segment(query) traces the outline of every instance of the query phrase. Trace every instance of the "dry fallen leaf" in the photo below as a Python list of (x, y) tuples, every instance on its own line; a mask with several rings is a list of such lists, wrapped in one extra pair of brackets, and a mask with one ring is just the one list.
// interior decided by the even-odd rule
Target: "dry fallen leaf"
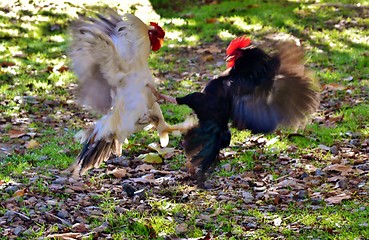
[(143, 156), (143, 161), (147, 163), (156, 164), (158, 164), (163, 163), (163, 159), (159, 154), (155, 153), (147, 153), (149, 154), (145, 154), (144, 158)]
[(13, 193), (13, 197), (20, 197), (24, 196), (24, 195), (26, 191), (26, 189), (24, 188), (22, 189), (20, 189)]
[(88, 191), (89, 188), (83, 183), (77, 183), (73, 185), (67, 185), (65, 186), (67, 191), (67, 189), (70, 189), (74, 191), (79, 192)]
[(60, 234), (52, 234), (47, 236), (47, 239), (55, 239), (66, 240), (79, 239), (81, 238), (81, 234), (79, 233), (64, 233)]
[(108, 173), (106, 174), (111, 174), (115, 176), (117, 178), (122, 178), (126, 176), (127, 174), (127, 170), (123, 168), (115, 168), (114, 170), (106, 172)]
[(280, 182), (276, 185), (277, 187), (282, 188), (291, 187), (291, 188), (296, 190), (297, 189), (304, 189), (305, 186), (302, 184), (297, 182), (297, 180), (293, 179), (288, 179), (284, 180)]
[(88, 231), (87, 226), (83, 223), (77, 223), (73, 225), (72, 228), (73, 230), (79, 233), (87, 232)]
[(342, 202), (342, 200), (349, 199), (351, 198), (351, 195), (349, 194), (343, 193), (341, 194), (327, 198), (328, 199), (325, 199), (326, 202), (332, 204), (338, 204)]
[(345, 176), (346, 174), (347, 176), (350, 172), (354, 172), (354, 169), (350, 166), (339, 164), (332, 164), (334, 165), (330, 165), (324, 168), (323, 171), (334, 171), (341, 172), (341, 174)]
[(25, 147), (28, 149), (38, 148), (40, 145), (36, 140), (33, 139), (25, 143)]
[(149, 164), (143, 164), (138, 166), (135, 168), (135, 171), (144, 171), (142, 172), (146, 171), (149, 171), (155, 168), (151, 165)]
[(3, 67), (8, 67), (13, 66), (16, 64), (14, 62), (6, 61), (2, 61), (1, 63), (0, 61), (0, 66)]
[(185, 223), (182, 223), (178, 224), (175, 228), (176, 234), (182, 234), (187, 232), (188, 230), (188, 225)]
[(11, 139), (16, 138), (22, 137), (23, 136), (27, 134), (24, 131), (16, 129), (10, 129), (8, 132), (8, 134)]
[(171, 148), (167, 147), (163, 148), (157, 143), (150, 143), (148, 146), (149, 148), (158, 152), (162, 157), (167, 158), (171, 156), (172, 156), (176, 149), (175, 148)]
[(346, 88), (345, 86), (337, 83), (331, 83), (329, 84), (325, 84), (323, 85), (323, 89), (332, 90), (334, 91), (339, 90), (345, 90)]
[(62, 65), (59, 69), (58, 67), (58, 71), (61, 73), (62, 73), (69, 70), (69, 67), (65, 65)]
[(208, 18), (204, 21), (206, 21), (206, 23), (211, 24), (212, 23), (216, 23), (217, 22), (217, 18)]
[(212, 54), (208, 54), (206, 55), (201, 57), (202, 61), (206, 62), (211, 61), (215, 60), (214, 59), (214, 56)]

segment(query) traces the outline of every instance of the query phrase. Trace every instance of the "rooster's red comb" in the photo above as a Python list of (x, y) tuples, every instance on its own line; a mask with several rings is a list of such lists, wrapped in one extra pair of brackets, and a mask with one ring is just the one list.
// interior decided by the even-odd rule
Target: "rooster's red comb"
[(157, 32), (157, 37), (160, 38), (164, 38), (165, 36), (165, 31), (157, 24), (159, 23), (154, 22), (150, 22), (150, 26), (154, 27)]
[(243, 37), (238, 37), (232, 40), (229, 45), (226, 51), (226, 55), (230, 55), (236, 50), (242, 48), (244, 48), (250, 45), (251, 41), (250, 39), (245, 36), (241, 36)]

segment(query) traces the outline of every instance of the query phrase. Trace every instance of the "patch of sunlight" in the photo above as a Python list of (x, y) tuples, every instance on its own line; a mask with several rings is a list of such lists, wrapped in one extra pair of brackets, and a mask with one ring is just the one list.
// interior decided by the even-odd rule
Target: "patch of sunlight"
[(361, 131), (360, 131), (363, 136), (368, 137), (369, 135), (369, 128), (362, 128)]
[(258, 24), (252, 24), (245, 22), (243, 17), (238, 17), (234, 16), (236, 17), (226, 18), (220, 18), (219, 21), (222, 22), (232, 22), (232, 26), (234, 26), (243, 31), (247, 31), (249, 32), (254, 31), (258, 31), (262, 29), (263, 27), (263, 25), (256, 23)]
[(231, 145), (236, 145), (245, 143), (247, 138), (251, 137), (251, 132), (247, 130), (245, 130), (241, 131), (234, 128), (231, 128), (231, 132), (232, 136), (231, 141)]
[(7, 67), (9, 68), (4, 68), (2, 69), (2, 73), (8, 73), (13, 75), (17, 75), (17, 74), (19, 70), (19, 64), (16, 63), (16, 62), (15, 60), (16, 65), (17, 66)]
[(190, 36), (185, 38), (186, 42), (191, 43), (196, 43), (200, 40), (198, 35), (192, 35)]
[(173, 233), (175, 232), (175, 225), (173, 219), (170, 217), (166, 218), (159, 216), (154, 216), (150, 219), (151, 225), (152, 227), (159, 237), (163, 237)]
[(169, 19), (171, 20), (167, 21), (170, 25), (181, 26), (186, 25), (189, 23), (185, 20), (180, 18), (172, 18), (174, 19)]
[(231, 33), (227, 30), (222, 30), (218, 33), (218, 37), (222, 40), (226, 41), (234, 38), (237, 37), (237, 36)]
[(1, 32), (6, 34), (10, 34), (9, 35), (14, 37), (16, 36), (19, 36), (19, 30), (17, 29), (1, 29)]
[(51, 36), (50, 39), (51, 41), (58, 42), (64, 42), (64, 39), (62, 35), (53, 35), (55, 36)]
[(34, 25), (29, 22), (22, 22), (20, 26), (25, 29), (30, 30), (35, 30), (36, 28)]
[(347, 49), (349, 46), (342, 41), (342, 40), (337, 38), (337, 36), (344, 36), (342, 37), (346, 36), (340, 32), (339, 34), (337, 31), (333, 30), (334, 31), (329, 31), (330, 32), (328, 35), (328, 31), (319, 32), (320, 31), (312, 31), (311, 36), (310, 34), (311, 39), (320, 41), (328, 45), (330, 48), (335, 49)]
[(194, 85), (194, 83), (190, 80), (184, 80), (180, 82), (180, 85), (184, 87), (188, 88)]
[(266, 144), (265, 148), (269, 150), (270, 152), (275, 153), (277, 153), (286, 150), (288, 146), (288, 144), (287, 142), (282, 140), (278, 137), (274, 137), (266, 142)]
[(361, 80), (360, 83), (361, 86), (369, 86), (369, 80)]
[[(17, 19), (18, 15), (17, 12), (13, 11), (11, 11), (7, 13), (6, 16), (10, 19)], [(3, 1), (0, 2), (0, 3), (1, 4)]]
[(48, 84), (49, 83), (41, 82), (35, 82), (33, 83), (36, 89), (46, 89), (50, 87)]
[(347, 36), (350, 41), (357, 44), (362, 44), (369, 45), (369, 36), (365, 34), (363, 34), (361, 30), (355, 29), (344, 29), (346, 30), (342, 31), (342, 35), (343, 35)]
[(183, 40), (182, 35), (183, 37), (183, 32), (181, 31), (175, 30), (171, 30), (173, 31), (166, 31), (166, 33), (165, 37), (169, 39), (179, 41), (177, 42), (182, 42)]
[(67, 83), (70, 82), (71, 77), (69, 76), (71, 75), (65, 74), (60, 74), (59, 72), (55, 72), (49, 75), (48, 79), (55, 81), (55, 86), (59, 87), (66, 86)]
[(36, 15), (32, 15), (34, 16), (22, 16), (22, 20), (26, 22), (46, 22), (50, 21), (50, 17), (48, 16)]

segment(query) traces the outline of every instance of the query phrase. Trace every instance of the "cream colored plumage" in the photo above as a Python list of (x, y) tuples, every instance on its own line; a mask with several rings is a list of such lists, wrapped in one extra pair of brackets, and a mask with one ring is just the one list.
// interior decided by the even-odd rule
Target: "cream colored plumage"
[(121, 155), (121, 144), (133, 133), (141, 130), (150, 124), (155, 125), (159, 133), (161, 145), (166, 146), (169, 140), (168, 132), (171, 127), (165, 121), (155, 97), (147, 84), (154, 85), (154, 79), (148, 63), (151, 45), (148, 32), (152, 26), (148, 26), (135, 16), (131, 14), (120, 16), (110, 9), (110, 18), (101, 17), (87, 20), (81, 19), (75, 22), (71, 28), (71, 35), (70, 56), (73, 68), (79, 80), (79, 97), (82, 103), (105, 114), (92, 126), (82, 134), (81, 140), (84, 144), (82, 151), (73, 165), (66, 170), (72, 171), (74, 176), (82, 175), (90, 168), (99, 166), (104, 161), (112, 154)]

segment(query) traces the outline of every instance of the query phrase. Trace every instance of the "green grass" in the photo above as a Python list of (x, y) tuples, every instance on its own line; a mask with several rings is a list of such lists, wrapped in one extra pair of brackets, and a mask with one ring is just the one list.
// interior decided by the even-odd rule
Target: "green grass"
[[(212, 4), (205, 4), (201, 1), (185, 1), (155, 0), (150, 2), (160, 19), (160, 23), (166, 31), (166, 42), (161, 50), (151, 54), (150, 63), (154, 73), (160, 80), (159, 88), (161, 92), (175, 96), (182, 96), (190, 92), (201, 90), (205, 83), (225, 69), (223, 58), (226, 45), (235, 36), (246, 35), (260, 43), (272, 34), (281, 33), (296, 36), (307, 51), (307, 64), (314, 72), (321, 85), (340, 84), (345, 90), (325, 90), (322, 94), (322, 105), (317, 114), (322, 121), (310, 123), (296, 134), (287, 129), (265, 136), (266, 143), (247, 143), (254, 136), (248, 131), (237, 131), (233, 128), (231, 146), (222, 153), (233, 152), (219, 162), (209, 179), (222, 181), (224, 189), (216, 190), (203, 190), (192, 187), (191, 182), (179, 181), (176, 185), (159, 188), (147, 186), (148, 197), (137, 204), (129, 201), (119, 192), (111, 190), (97, 193), (91, 197), (91, 202), (102, 210), (102, 217), (87, 217), (91, 229), (107, 221), (108, 227), (103, 234), (110, 234), (113, 239), (165, 239), (169, 237), (204, 237), (208, 232), (217, 239), (369, 239), (368, 221), (369, 217), (368, 199), (359, 194), (361, 189), (352, 189), (352, 200), (346, 200), (341, 204), (331, 206), (324, 203), (312, 204), (313, 196), (309, 195), (305, 201), (286, 199), (272, 211), (267, 207), (274, 204), (272, 199), (257, 198), (252, 205), (243, 203), (241, 191), (248, 191), (256, 195), (251, 185), (244, 183), (243, 188), (233, 189), (226, 184), (244, 174), (255, 174), (260, 182), (275, 181), (279, 178), (288, 177), (290, 172), (309, 164), (321, 169), (332, 163), (334, 154), (319, 149), (319, 145), (348, 147), (354, 139), (361, 143), (354, 148), (356, 152), (365, 153), (360, 144), (369, 138), (369, 110), (367, 93), (369, 89), (369, 62), (368, 51), (369, 21), (367, 9), (324, 4), (330, 1), (268, 1), (216, 1)], [(92, 11), (100, 11), (105, 5), (98, 3), (83, 7), (73, 4), (51, 3), (47, 5), (33, 1), (30, 6), (9, 8), (0, 5), (0, 146), (15, 150), (9, 157), (0, 150), (0, 217), (7, 213), (9, 201), (20, 207), (19, 211), (30, 217), (34, 207), (26, 204), (29, 196), (34, 195), (66, 202), (76, 195), (54, 191), (50, 187), (55, 176), (55, 169), (63, 170), (73, 162), (81, 149), (81, 145), (73, 140), (73, 135), (97, 118), (97, 114), (84, 112), (75, 99), (74, 84), (78, 81), (69, 67), (68, 50), (68, 28), (71, 20), (77, 16), (76, 12), (92, 15)], [(143, 132), (132, 135), (123, 152), (130, 160), (149, 150), (146, 145), (159, 140), (155, 131)], [(67, 230), (55, 223), (39, 223), (30, 227), (24, 237), (37, 238)], [(192, 112), (188, 107), (163, 104), (162, 109), (166, 120), (171, 123), (181, 122)], [(25, 145), (31, 138), (11, 138), (8, 134), (13, 128), (37, 134), (33, 137), (41, 146), (27, 149)], [(89, 174), (85, 179), (92, 192), (99, 190), (111, 177)], [(171, 170), (183, 169), (186, 159), (184, 152), (165, 160), (165, 165)], [(214, 60), (204, 60), (196, 50), (207, 47), (214, 43), (222, 52), (213, 54)], [(5, 192), (7, 184), (19, 183), (29, 191), (25, 196), (13, 197), (13, 192)], [(312, 186), (308, 193), (323, 193), (335, 190), (333, 183), (322, 182), (325, 187)], [(170, 146), (181, 150), (181, 137), (171, 137)], [(187, 224), (188, 232), (176, 234), (176, 226), (182, 222)], [(369, 5), (367, 0), (356, 1), (346, 0), (339, 3)], [(287, 155), (291, 158), (288, 166), (281, 164), (280, 157)], [(349, 181), (368, 181), (367, 173)], [(138, 11), (138, 6), (119, 6), (123, 10)], [(58, 211), (58, 206), (45, 206), (46, 211)], [(232, 171), (225, 171), (222, 166), (229, 163)], [(278, 218), (283, 220), (278, 227), (273, 220)], [(231, 198), (219, 199), (223, 193)], [(0, 232), (4, 232), (6, 227), (0, 226)], [(256, 166), (262, 166), (261, 170), (255, 171)], [(348, 158), (346, 162), (352, 162), (356, 159)], [(32, 179), (35, 174), (41, 178)], [(84, 207), (78, 204), (76, 210)], [(40, 10), (31, 6), (41, 6)], [(202, 215), (210, 216), (209, 220)], [(119, 207), (126, 210), (118, 211)]]

